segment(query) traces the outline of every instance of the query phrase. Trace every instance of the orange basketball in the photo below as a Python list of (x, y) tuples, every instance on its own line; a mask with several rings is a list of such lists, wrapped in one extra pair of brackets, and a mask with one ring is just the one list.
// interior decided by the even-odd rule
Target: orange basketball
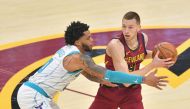
[(157, 51), (159, 50), (160, 52), (158, 56), (159, 58), (164, 59), (168, 58), (172, 58), (172, 59), (175, 63), (177, 59), (177, 51), (176, 47), (172, 44), (168, 42), (162, 42), (156, 45), (155, 46), (153, 50), (152, 57), (154, 57), (155, 56)]

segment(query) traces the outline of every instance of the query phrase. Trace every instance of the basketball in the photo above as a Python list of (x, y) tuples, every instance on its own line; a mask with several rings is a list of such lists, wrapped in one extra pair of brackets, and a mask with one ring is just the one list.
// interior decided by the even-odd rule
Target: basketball
[(177, 51), (176, 47), (172, 44), (168, 42), (162, 42), (154, 46), (153, 53), (152, 52), (152, 57), (154, 57), (155, 56), (157, 51), (159, 50), (160, 52), (158, 56), (159, 58), (164, 59), (168, 58), (172, 58), (172, 59), (175, 63), (177, 59)]

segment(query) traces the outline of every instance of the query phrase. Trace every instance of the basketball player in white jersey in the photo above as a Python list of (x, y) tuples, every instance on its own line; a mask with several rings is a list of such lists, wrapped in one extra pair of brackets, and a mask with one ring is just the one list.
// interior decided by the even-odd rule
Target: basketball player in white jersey
[[(90, 27), (86, 24), (79, 22), (72, 22), (67, 28), (65, 32), (65, 39), (66, 45), (57, 51), (47, 63), (42, 67), (32, 76), (28, 80), (28, 81), (23, 83), (18, 92), (17, 97), (18, 104), (21, 109), (59, 109), (59, 107), (52, 101), (52, 97), (59, 91), (63, 91), (69, 83), (75, 79), (81, 73), (89, 79), (93, 81), (114, 86), (111, 82), (118, 83), (122, 83), (139, 84), (143, 83), (151, 86), (156, 87), (164, 86), (167, 81), (165, 80), (166, 76), (155, 76), (155, 72), (150, 73), (149, 75), (144, 77), (136, 75), (129, 74), (117, 71), (108, 70), (103, 67), (97, 65), (93, 62), (92, 58), (84, 54), (87, 51), (92, 51), (93, 41), (90, 32), (88, 29)], [(161, 67), (168, 63), (155, 57), (151, 64), (156, 67)], [(158, 56), (158, 52), (156, 56)]]

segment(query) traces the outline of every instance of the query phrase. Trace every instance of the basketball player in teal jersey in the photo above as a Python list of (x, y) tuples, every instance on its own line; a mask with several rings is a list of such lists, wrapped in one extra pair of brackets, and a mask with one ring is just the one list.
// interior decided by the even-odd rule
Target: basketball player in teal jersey
[[(151, 86), (156, 87), (160, 87), (162, 83), (166, 83), (165, 76), (157, 77), (152, 73), (147, 76), (139, 76), (125, 73), (117, 71), (108, 70), (105, 68), (95, 64), (91, 57), (85, 55), (85, 51), (92, 51), (93, 41), (88, 25), (80, 22), (72, 22), (67, 28), (65, 32), (65, 39), (66, 45), (58, 50), (47, 63), (36, 72), (33, 76), (29, 77), (28, 81), (24, 82), (19, 89), (17, 96), (17, 100), (19, 105), (21, 109), (60, 109), (52, 100), (53, 96), (58, 92), (66, 88), (69, 84), (71, 82), (81, 73), (89, 79), (100, 83), (114, 85), (107, 81), (118, 83), (122, 83), (139, 84), (144, 83)], [(163, 62), (161, 62), (157, 57), (152, 63), (153, 66), (163, 66)]]
[[(152, 64), (150, 64), (139, 70), (140, 64), (144, 59), (145, 58), (151, 58), (152, 54), (150, 51), (146, 50), (146, 47), (148, 38), (146, 34), (141, 32), (140, 31), (141, 26), (140, 25), (140, 19), (139, 15), (135, 12), (129, 12), (124, 15), (124, 16), (122, 20), (122, 33), (117, 37), (109, 42), (106, 51), (105, 60), (106, 68), (112, 70), (116, 70), (124, 72), (131, 72), (131, 74), (145, 75), (145, 74), (153, 68), (155, 68), (158, 66), (152, 66)], [(118, 107), (121, 109), (143, 109), (142, 99), (141, 94), (141, 85), (137, 85), (133, 84), (134, 85), (126, 84), (117, 84), (120, 85), (116, 87), (112, 87), (105, 85), (100, 85), (100, 86), (94, 101), (91, 106), (90, 109), (118, 109)], [(161, 60), (167, 62), (161, 67), (168, 67), (173, 65), (175, 63), (169, 58), (167, 59)], [(162, 89), (158, 87), (157, 87), (155, 88)]]

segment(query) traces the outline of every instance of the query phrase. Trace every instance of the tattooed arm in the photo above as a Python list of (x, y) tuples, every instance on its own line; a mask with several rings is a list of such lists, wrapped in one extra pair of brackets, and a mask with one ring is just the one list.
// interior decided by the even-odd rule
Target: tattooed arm
[(71, 72), (81, 69), (87, 73), (87, 74), (91, 75), (100, 79), (103, 79), (105, 72), (106, 74), (107, 69), (101, 66), (95, 64), (91, 57), (87, 55), (79, 54), (72, 54), (74, 55), (70, 55), (64, 58), (63, 63), (64, 68)]
[(88, 73), (90, 74), (88, 75), (93, 75), (94, 76), (102, 79), (103, 78), (105, 73), (106, 73), (107, 69), (101, 66), (95, 64), (95, 63), (90, 56), (86, 55), (80, 55), (80, 60), (82, 64), (81, 65), (82, 69)]
[(84, 71), (82, 71), (82, 73), (88, 80), (92, 81), (106, 85), (111, 87), (115, 87), (119, 85), (115, 84), (114, 84), (110, 82), (106, 81), (102, 79), (100, 79), (96, 77), (91, 75)]
[(76, 70), (83, 69), (82, 74), (89, 80), (103, 84), (108, 85), (106, 86), (115, 87), (119, 85), (113, 84), (111, 82), (104, 80), (105, 72), (106, 74), (107, 69), (101, 66), (96, 65), (92, 59), (92, 58), (86, 55), (78, 54), (74, 54), (76, 55), (71, 55), (66, 57), (63, 62), (64, 68), (68, 69), (67, 70), (72, 72)]
[(84, 71), (82, 71), (83, 76), (85, 76), (88, 80), (93, 81), (99, 83), (101, 83), (103, 80), (94, 76), (91, 75)]
[(161, 88), (158, 86), (162, 86), (164, 85), (160, 83), (164, 83), (168, 81), (162, 80), (168, 77), (163, 76), (157, 77), (154, 72), (149, 74), (148, 76), (144, 77), (135, 75), (122, 72), (116, 71), (107, 70), (107, 69), (101, 66), (95, 64), (91, 57), (86, 55), (80, 54), (72, 54), (74, 55), (70, 55), (64, 58), (63, 63), (63, 65), (65, 69), (72, 72), (77, 70), (81, 69), (86, 72), (88, 73), (88, 74), (103, 80), (118, 83), (122, 83), (139, 84), (144, 83), (151, 86), (158, 88)]

